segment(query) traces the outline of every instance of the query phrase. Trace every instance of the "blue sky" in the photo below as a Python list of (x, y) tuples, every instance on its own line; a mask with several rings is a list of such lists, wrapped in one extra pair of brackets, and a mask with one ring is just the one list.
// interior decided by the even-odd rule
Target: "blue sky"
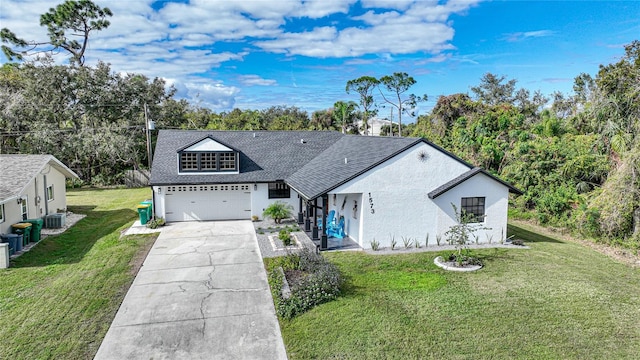
[[(227, 111), (235, 107), (243, 109), (260, 109), (275, 105), (297, 106), (310, 112), (331, 107), (337, 100), (358, 100), (356, 95), (347, 95), (344, 90), (347, 81), (365, 75), (378, 77), (396, 72), (406, 72), (418, 81), (410, 92), (430, 98), (418, 108), (418, 113), (427, 113), (441, 94), (470, 93), (470, 87), (477, 84), (484, 73), (489, 72), (518, 80), (518, 86), (551, 94), (554, 90), (570, 94), (574, 77), (583, 72), (595, 75), (599, 65), (617, 61), (623, 54), (623, 45), (640, 38), (640, 1), (491, 1), (469, 0), (434, 1), (424, 0), (202, 0), (180, 1), (96, 0), (97, 5), (109, 7), (113, 11), (112, 26), (94, 35), (87, 53), (87, 64), (94, 64), (99, 60), (111, 63), (113, 71), (142, 73), (150, 77), (161, 77), (178, 89), (177, 96), (217, 111)], [(39, 26), (39, 15), (63, 1), (1, 0), (0, 5), (0, 23), (28, 41), (46, 39), (46, 29)], [(65, 56), (59, 56), (57, 62), (65, 62)]]

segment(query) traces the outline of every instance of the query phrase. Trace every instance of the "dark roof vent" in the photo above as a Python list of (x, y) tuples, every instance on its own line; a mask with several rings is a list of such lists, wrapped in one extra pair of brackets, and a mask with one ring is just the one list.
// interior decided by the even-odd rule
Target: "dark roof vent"
[(301, 144), (305, 144), (307, 142), (303, 139), (301, 139), (300, 142)]

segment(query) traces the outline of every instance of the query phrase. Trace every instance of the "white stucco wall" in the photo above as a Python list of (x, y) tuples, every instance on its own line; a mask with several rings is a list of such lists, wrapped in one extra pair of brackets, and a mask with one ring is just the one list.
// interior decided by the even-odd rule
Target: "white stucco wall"
[[(296, 192), (292, 190), (289, 198), (275, 199), (268, 199), (268, 184), (264, 183), (255, 184), (258, 190), (254, 190), (254, 184), (242, 184), (244, 185), (248, 185), (251, 192), (251, 212), (250, 216), (257, 215), (259, 219), (263, 219), (263, 213), (264, 209), (274, 202), (281, 201), (293, 206), (293, 216), (297, 218), (297, 215), (299, 207), (298, 196)], [(155, 197), (154, 208), (155, 215), (158, 217), (166, 218), (166, 205), (165, 196), (167, 186), (153, 186), (154, 196)], [(171, 196), (179, 196), (179, 193), (175, 193)], [(217, 184), (202, 184), (208, 186)], [(182, 185), (174, 185), (178, 187)]]
[(165, 199), (166, 187), (160, 186), (152, 186), (153, 194), (153, 204), (154, 208), (153, 210), (156, 218), (161, 218), (166, 219), (165, 206)]
[(47, 186), (54, 184), (54, 199), (48, 202), (46, 208), (44, 203), (46, 199), (44, 186), (44, 182), (41, 183), (42, 189), (41, 200), (38, 212), (41, 212), (37, 217), (66, 211), (67, 207), (66, 196), (66, 180), (65, 175), (54, 169), (46, 175)]
[[(402, 246), (402, 237), (417, 238), (423, 244), (428, 233), (430, 245), (436, 245), (436, 234), (443, 234), (445, 227), (452, 223), (440, 219), (450, 206), (451, 199), (457, 199), (454, 203), (459, 204), (462, 192), (455, 188), (446, 193), (438, 203), (428, 198), (428, 193), (441, 185), (467, 171), (468, 167), (427, 144), (421, 143), (332, 191), (337, 194), (349, 194), (345, 219), (351, 220), (348, 235), (363, 248), (370, 248), (373, 238), (384, 247), (390, 247), (391, 238), (395, 237), (398, 246)], [(490, 220), (492, 226), (497, 227), (503, 223), (506, 228), (507, 198), (507, 188), (492, 180), (486, 181), (478, 175), (481, 180), (472, 182), (461, 189), (474, 194), (465, 196), (486, 196), (489, 200), (503, 196), (504, 201), (492, 200)], [(351, 212), (353, 200), (358, 200), (359, 213), (357, 219), (353, 219)], [(494, 236), (494, 242), (500, 236)]]
[[(27, 204), (27, 219), (41, 218), (46, 215), (55, 213), (59, 210), (66, 211), (67, 206), (66, 197), (66, 177), (54, 167), (46, 166), (44, 170), (28, 183), (22, 192), (18, 197), (26, 198)], [(15, 198), (5, 203), (5, 221), (0, 224), (0, 233), (12, 233), (11, 225), (16, 223), (22, 221), (22, 209)], [(54, 196), (53, 200), (47, 202), (45, 188), (45, 174), (46, 176), (46, 185), (54, 185)]]
[[(485, 197), (485, 217), (484, 222), (478, 224), (479, 230), (474, 234), (478, 236), (478, 243), (488, 243), (490, 238), (492, 243), (497, 243), (506, 236), (508, 201), (508, 189), (504, 186), (484, 174), (479, 173), (466, 181), (433, 200), (438, 206), (438, 233), (443, 235), (452, 226), (456, 224), (456, 216), (454, 212), (452, 204), (460, 211), (462, 197)], [(470, 238), (471, 241), (475, 242), (475, 238)]]
[(16, 200), (12, 199), (4, 203), (4, 211), (5, 209), (4, 217), (4, 221), (0, 225), (0, 233), (3, 234), (12, 233), (11, 225), (21, 221), (22, 219), (20, 212), (20, 205), (18, 205)]
[(273, 199), (268, 198), (268, 183), (258, 183), (256, 191), (251, 184), (251, 210), (252, 216), (254, 215), (259, 217), (259, 219), (263, 219), (263, 211), (272, 203), (279, 201), (287, 203), (293, 207), (292, 213), (296, 220), (299, 209), (299, 202), (297, 193), (291, 189), (289, 198)]

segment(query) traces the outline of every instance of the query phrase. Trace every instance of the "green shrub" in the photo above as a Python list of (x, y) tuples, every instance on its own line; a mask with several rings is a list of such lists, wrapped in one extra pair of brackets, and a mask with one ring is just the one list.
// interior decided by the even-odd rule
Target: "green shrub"
[(159, 227), (164, 226), (166, 222), (164, 218), (161, 217), (150, 220), (146, 225), (146, 227), (153, 229), (155, 229)]
[(402, 236), (402, 240), (404, 245), (405, 250), (406, 249), (410, 248), (413, 244), (413, 242), (412, 238), (408, 237), (406, 237)]
[(268, 206), (263, 212), (263, 216), (271, 218), (279, 225), (283, 219), (290, 218), (292, 214), (293, 207), (292, 206), (281, 201), (276, 201)]
[(298, 283), (289, 283), (291, 294), (288, 298), (284, 298), (281, 291), (284, 280), (282, 275), (275, 266), (269, 273), (269, 280), (277, 314), (281, 319), (290, 319), (310, 309), (315, 306), (335, 299), (340, 293), (340, 288), (343, 281), (339, 270), (320, 255), (305, 249), (298, 254), (290, 254), (279, 261), (285, 273), (292, 270), (301, 271), (306, 275), (298, 278)]
[(281, 240), (284, 245), (284, 246), (288, 246), (292, 244), (293, 243), (292, 238), (292, 237), (289, 231), (285, 229), (281, 230), (280, 231), (278, 237)]

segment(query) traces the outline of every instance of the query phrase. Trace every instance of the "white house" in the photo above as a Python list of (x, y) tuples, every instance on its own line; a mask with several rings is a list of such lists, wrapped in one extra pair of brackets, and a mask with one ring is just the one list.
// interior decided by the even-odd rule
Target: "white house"
[(0, 234), (12, 233), (11, 225), (27, 219), (40, 218), (50, 214), (65, 212), (67, 207), (65, 182), (66, 178), (79, 178), (76, 174), (52, 155), (0, 154)]
[(425, 139), (345, 135), (335, 132), (282, 131), (198, 131), (160, 130), (151, 175), (156, 216), (172, 221), (247, 219), (261, 215), (264, 209), (273, 201), (284, 201), (295, 207), (300, 222), (324, 247), (326, 243), (326, 233), (317, 230), (317, 224), (327, 220), (322, 217), (334, 210), (337, 218), (344, 217), (346, 235), (364, 248), (369, 248), (374, 239), (384, 246), (388, 246), (392, 237), (418, 239), (423, 243), (428, 234), (431, 245), (456, 222), (454, 207), (474, 216), (483, 229), (477, 232), (479, 242), (497, 241), (506, 234), (508, 200), (509, 192), (520, 193), (517, 189), (483, 170), (471, 165)]

